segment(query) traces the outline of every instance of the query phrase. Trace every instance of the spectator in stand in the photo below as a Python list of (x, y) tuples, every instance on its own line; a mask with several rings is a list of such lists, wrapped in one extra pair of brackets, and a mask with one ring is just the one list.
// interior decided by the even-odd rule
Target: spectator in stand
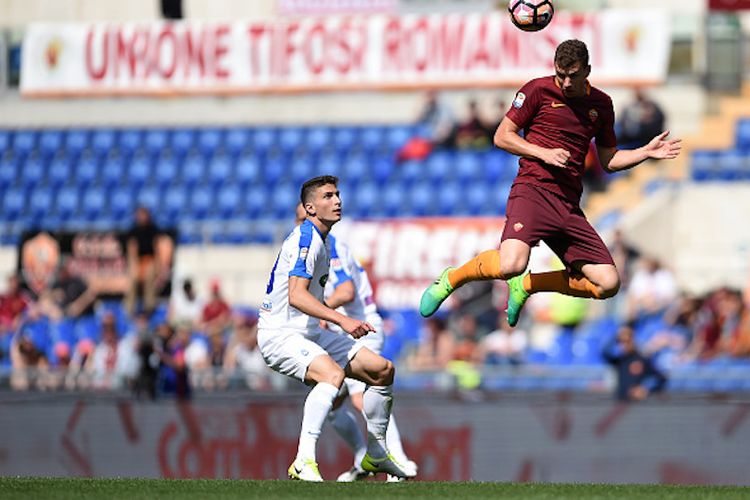
[(12, 367), (11, 387), (16, 390), (25, 390), (31, 387), (32, 383), (43, 378), (49, 367), (49, 356), (48, 351), (51, 346), (51, 340), (49, 320), (42, 314), (38, 304), (30, 304), (27, 308), (25, 314), (11, 343), (10, 351)]
[(450, 108), (443, 102), (435, 91), (428, 91), (426, 95), (424, 107), (418, 118), (418, 123), (426, 127), (428, 135), (427, 139), (436, 147), (453, 147), (455, 144), (456, 120), (454, 115)]
[(100, 325), (101, 329), (101, 340), (96, 346), (87, 364), (86, 369), (91, 375), (92, 383), (93, 387), (100, 389), (116, 389), (120, 384), (117, 371), (118, 365), (118, 339), (115, 316), (111, 313), (106, 313), (102, 318)]
[(175, 333), (166, 322), (157, 328), (158, 336), (166, 346), (162, 349), (157, 347), (155, 351), (160, 361), (158, 380), (159, 394), (172, 395), (179, 400), (186, 400), (190, 399), (192, 392), (189, 379), (189, 371), (185, 361), (185, 351), (190, 339), (188, 329), (178, 329)]
[(479, 357), (483, 365), (516, 365), (521, 364), (528, 344), (526, 332), (520, 328), (511, 328), (507, 322), (507, 318), (503, 313), (498, 316), (498, 328), (484, 337), (480, 342), (479, 347)]
[(204, 305), (203, 301), (198, 297), (190, 277), (183, 280), (182, 286), (173, 290), (169, 306), (168, 316), (170, 324), (175, 324), (188, 323), (191, 328), (195, 328), (201, 323)]
[(646, 144), (655, 136), (660, 134), (664, 129), (665, 116), (659, 105), (648, 97), (642, 88), (635, 88), (633, 101), (624, 108), (620, 114), (617, 137), (620, 147), (627, 149), (638, 148)]
[(637, 401), (646, 399), (649, 395), (663, 390), (667, 381), (666, 377), (658, 370), (654, 366), (651, 359), (639, 352), (635, 345), (632, 325), (622, 325), (616, 336), (604, 350), (603, 357), (607, 363), (613, 366), (617, 374), (617, 385), (615, 395), (619, 401)]
[(0, 295), (0, 335), (16, 331), (20, 323), (22, 315), (31, 299), (23, 292), (17, 274), (10, 274), (7, 278), (7, 287), (4, 293)]
[(157, 289), (157, 279), (160, 272), (156, 253), (160, 231), (153, 221), (149, 210), (141, 206), (135, 210), (135, 222), (128, 233), (126, 245), (128, 268), (130, 283), (125, 299), (125, 305), (128, 312), (132, 317), (136, 309), (136, 304), (140, 298), (143, 302), (143, 309), (150, 313), (156, 307)]
[(260, 352), (257, 342), (257, 318), (242, 318), (235, 329), (224, 359), (224, 368), (229, 377), (233, 374), (242, 376), (248, 388), (255, 390), (261, 390), (269, 387), (268, 376), (270, 372)]
[(409, 369), (413, 371), (441, 371), (445, 369), (448, 363), (454, 356), (455, 343), (452, 334), (446, 327), (445, 321), (440, 318), (432, 317), (425, 321), (420, 341), (416, 349), (407, 359), (406, 364)]
[[(156, 398), (159, 363), (159, 358), (157, 352), (163, 350), (166, 342), (165, 338), (154, 335), (149, 324), (149, 315), (142, 311), (136, 315), (134, 322), (134, 332), (131, 334), (136, 338), (135, 345), (138, 361), (139, 370), (133, 387), (135, 398), (139, 398), (144, 395), (152, 400)], [(169, 332), (162, 329), (163, 335), (166, 337)]]
[(477, 101), (473, 99), (468, 103), (468, 115), (467, 119), (459, 124), (456, 130), (455, 146), (461, 149), (485, 149), (490, 147), (495, 130), (490, 128), (480, 115), (479, 107)]
[(706, 299), (698, 315), (696, 335), (687, 350), (685, 357), (688, 361), (695, 360), (708, 360), (725, 356), (742, 357), (747, 355), (748, 351), (747, 338), (749, 334), (747, 331), (749, 319), (739, 291), (724, 288), (715, 291)]
[(51, 287), (50, 293), (46, 296), (50, 299), (41, 301), (46, 304), (45, 310), (51, 318), (58, 320), (64, 317), (71, 318), (78, 318), (84, 316), (94, 316), (94, 304), (98, 293), (79, 275), (75, 272), (73, 260), (66, 257), (61, 264), (57, 278)]
[(673, 275), (668, 269), (662, 267), (657, 258), (645, 257), (641, 261), (641, 266), (634, 274), (627, 293), (627, 317), (631, 320), (653, 317), (663, 313), (678, 297), (678, 291), (677, 284)]
[(644, 347), (644, 352), (653, 357), (656, 364), (661, 367), (670, 367), (684, 360), (686, 349), (696, 335), (696, 327), (698, 323), (698, 316), (702, 303), (699, 299), (683, 293), (676, 302), (666, 310), (663, 320), (665, 328), (654, 335)]
[(231, 325), (232, 313), (231, 308), (222, 296), (221, 287), (218, 281), (213, 281), (210, 286), (210, 298), (203, 308), (201, 320), (203, 331), (210, 336), (216, 332), (222, 333)]

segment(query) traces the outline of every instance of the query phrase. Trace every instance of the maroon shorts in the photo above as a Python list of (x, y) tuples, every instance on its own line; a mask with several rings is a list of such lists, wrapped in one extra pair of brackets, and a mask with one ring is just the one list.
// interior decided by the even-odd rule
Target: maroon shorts
[(599, 236), (587, 220), (580, 207), (540, 188), (525, 184), (516, 184), (512, 188), (509, 196), (506, 213), (506, 223), (501, 240), (514, 239), (521, 240), (532, 247), (537, 245), (540, 240), (545, 242), (563, 262), (569, 270), (579, 270), (582, 264), (614, 264), (611, 254)]

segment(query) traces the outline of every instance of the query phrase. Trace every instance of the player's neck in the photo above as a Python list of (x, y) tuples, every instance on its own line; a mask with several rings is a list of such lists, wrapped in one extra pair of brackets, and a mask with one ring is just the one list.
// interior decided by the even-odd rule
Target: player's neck
[(330, 224), (320, 220), (316, 217), (308, 217), (307, 219), (315, 226), (321, 235), (324, 239), (330, 231), (333, 224), (334, 223), (330, 223)]

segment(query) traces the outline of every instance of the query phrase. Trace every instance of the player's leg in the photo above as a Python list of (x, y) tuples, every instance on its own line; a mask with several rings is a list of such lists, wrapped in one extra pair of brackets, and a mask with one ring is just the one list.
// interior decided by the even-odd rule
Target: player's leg
[[(349, 387), (351, 382), (362, 383), (348, 378), (344, 382), (338, 397), (337, 397), (331, 410), (328, 415), (327, 419), (337, 433), (347, 444), (351, 450), (354, 456), (354, 462), (352, 467), (338, 476), (337, 482), (351, 482), (363, 479), (370, 474), (363, 470), (360, 465), (363, 458), (366, 452), (366, 443), (355, 414), (350, 407), (343, 403), (350, 397)], [(361, 403), (359, 410), (361, 413)], [(359, 397), (361, 402), (361, 393)]]
[(413, 477), (417, 472), (408, 470), (389, 452), (386, 439), (388, 425), (390, 418), (393, 400), (392, 391), (392, 385), (395, 372), (392, 362), (362, 346), (345, 369), (346, 375), (361, 381), (368, 385), (363, 395), (362, 404), (367, 424), (367, 453), (361, 464), (364, 470), (377, 473), (382, 472), (401, 477)]
[(619, 289), (620, 283), (618, 272), (613, 264), (587, 264), (580, 265), (580, 273), (574, 273), (564, 270), (541, 273), (529, 273), (523, 277), (523, 289), (530, 293), (545, 292), (557, 292), (576, 297), (598, 299), (605, 299), (614, 296)]

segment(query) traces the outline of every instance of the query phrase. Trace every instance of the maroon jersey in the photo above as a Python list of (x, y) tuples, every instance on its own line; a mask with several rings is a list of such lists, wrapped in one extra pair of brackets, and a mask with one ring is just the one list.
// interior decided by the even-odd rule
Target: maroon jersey
[(521, 158), (519, 171), (514, 184), (531, 184), (578, 204), (582, 193), (582, 181), (585, 159), (591, 141), (594, 137), (598, 146), (616, 147), (614, 128), (614, 112), (611, 98), (603, 92), (589, 85), (586, 97), (576, 98), (566, 98), (552, 75), (532, 80), (525, 84), (517, 94), (506, 116), (522, 129), (528, 142), (546, 148), (561, 148), (567, 150), (571, 155), (566, 168), (554, 167), (535, 159)]

